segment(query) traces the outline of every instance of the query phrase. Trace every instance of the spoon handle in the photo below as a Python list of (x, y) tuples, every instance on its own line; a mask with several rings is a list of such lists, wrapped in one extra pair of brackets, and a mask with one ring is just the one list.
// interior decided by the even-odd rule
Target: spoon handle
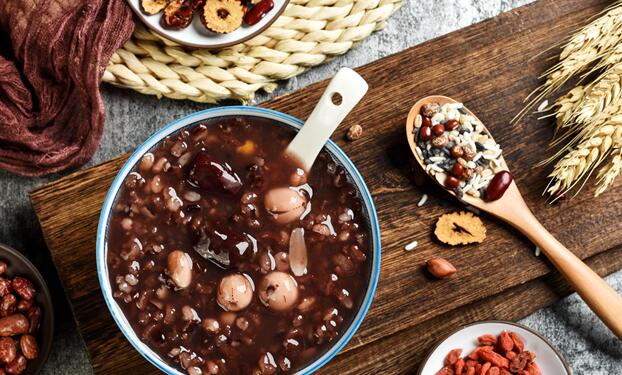
[(595, 272), (579, 258), (563, 245), (549, 232), (545, 229), (525, 204), (525, 209), (516, 210), (513, 218), (508, 221), (530, 239), (533, 243), (537, 245), (558, 270), (567, 280), (599, 318), (614, 332), (618, 338), (622, 339), (622, 297)]
[(342, 68), (333, 78), (324, 92), (318, 103), (302, 128), (286, 149), (286, 153), (297, 159), (305, 171), (309, 171), (318, 154), (337, 127), (367, 92), (368, 86), (364, 79), (356, 72), (348, 68)]

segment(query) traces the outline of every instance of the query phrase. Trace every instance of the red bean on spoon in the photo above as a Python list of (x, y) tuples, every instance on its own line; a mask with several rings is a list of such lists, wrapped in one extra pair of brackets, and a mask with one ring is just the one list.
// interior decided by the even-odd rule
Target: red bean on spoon
[(463, 156), (464, 154), (464, 153), (461, 147), (457, 145), (456, 145), (452, 147), (450, 151), (453, 158), (457, 159)]
[(431, 118), (426, 116), (423, 116), (422, 121), (422, 126), (426, 126), (431, 127), (432, 125)]
[(441, 136), (445, 131), (445, 126), (441, 124), (437, 124), (432, 127), (432, 133), (437, 136)]
[(419, 136), (420, 140), (425, 141), (426, 141), (432, 138), (432, 132), (431, 127), (427, 126), (423, 126), (420, 131)]
[(451, 131), (458, 127), (460, 125), (459, 121), (458, 121), (454, 119), (447, 121), (447, 122), (445, 125), (445, 126), (447, 129), (447, 130)]
[(446, 180), (445, 181), (445, 185), (447, 188), (452, 190), (457, 188), (459, 186), (459, 182), (461, 182), (456, 178), (452, 176), (448, 176)]
[(501, 198), (511, 183), (513, 179), (512, 174), (508, 171), (499, 171), (493, 178), (488, 186), (486, 190), (486, 200), (491, 201), (497, 200)]
[(453, 166), (451, 172), (452, 175), (458, 178), (461, 178), (463, 175), (465, 171), (465, 168), (458, 162), (456, 162)]

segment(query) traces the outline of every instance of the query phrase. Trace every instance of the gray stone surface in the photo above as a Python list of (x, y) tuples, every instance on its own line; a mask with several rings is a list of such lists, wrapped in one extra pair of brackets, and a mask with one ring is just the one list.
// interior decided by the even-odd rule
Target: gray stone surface
[[(324, 66), (318, 68), (282, 84), (273, 95), (259, 95), (258, 101), (296, 90), (309, 84), (332, 76), (340, 66), (356, 67), (430, 39), (530, 2), (525, 0), (405, 0), (404, 6), (389, 22), (387, 28), (364, 41), (358, 48)], [(0, 171), (0, 240), (26, 252), (39, 267), (54, 290), (57, 309), (57, 329), (55, 345), (44, 372), (48, 374), (89, 374), (91, 370), (83, 345), (74, 325), (44, 243), (27, 195), (28, 191), (60, 176), (53, 176), (37, 179), (20, 177)], [(576, 374), (605, 374), (622, 373), (622, 345), (590, 312), (578, 296), (574, 295), (523, 320), (528, 325), (543, 333), (564, 353)], [(101, 145), (90, 165), (105, 161), (121, 153), (130, 151), (143, 141), (154, 131), (174, 118), (202, 109), (205, 105), (179, 101), (161, 100), (105, 85), (102, 89), (107, 109), (107, 124)], [(622, 293), (622, 271), (606, 279)]]

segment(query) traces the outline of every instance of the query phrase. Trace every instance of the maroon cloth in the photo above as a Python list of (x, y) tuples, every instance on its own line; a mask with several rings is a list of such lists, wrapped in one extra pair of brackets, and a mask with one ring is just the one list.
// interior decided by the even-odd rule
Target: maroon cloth
[(82, 165), (91, 158), (97, 147), (102, 134), (105, 114), (99, 86), (105, 67), (113, 53), (128, 40), (133, 29), (131, 11), (125, 0), (0, 0), (0, 168), (23, 175), (36, 176), (57, 172)]

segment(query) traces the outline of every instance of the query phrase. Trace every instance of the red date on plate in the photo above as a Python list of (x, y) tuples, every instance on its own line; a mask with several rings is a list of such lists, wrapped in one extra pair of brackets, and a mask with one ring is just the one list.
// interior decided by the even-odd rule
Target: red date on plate
[(272, 10), (274, 6), (273, 0), (262, 0), (257, 4), (249, 11), (244, 15), (244, 21), (249, 25), (253, 25), (257, 23), (264, 18), (266, 14)]

